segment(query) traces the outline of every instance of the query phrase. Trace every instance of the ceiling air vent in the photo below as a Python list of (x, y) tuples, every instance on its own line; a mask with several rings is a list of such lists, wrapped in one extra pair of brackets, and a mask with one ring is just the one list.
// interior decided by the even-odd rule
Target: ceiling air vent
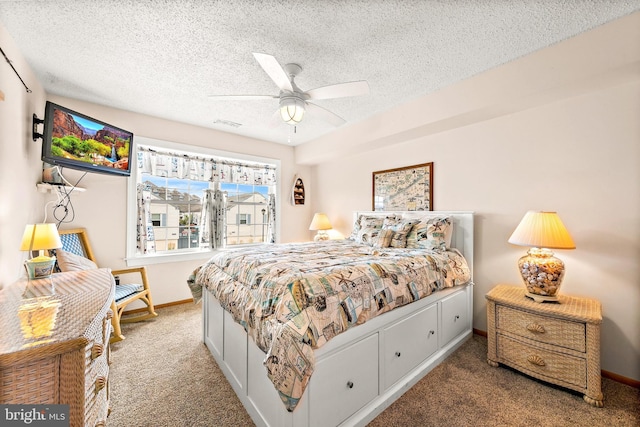
[(226, 120), (216, 119), (214, 122), (214, 124), (219, 125), (229, 126), (235, 128), (237, 128), (241, 126), (241, 124), (239, 123), (234, 122)]

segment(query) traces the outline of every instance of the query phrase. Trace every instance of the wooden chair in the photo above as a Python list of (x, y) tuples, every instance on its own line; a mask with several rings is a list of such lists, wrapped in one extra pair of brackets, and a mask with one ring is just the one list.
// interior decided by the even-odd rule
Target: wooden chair
[[(142, 266), (114, 270), (110, 271), (116, 279), (115, 297), (111, 307), (113, 312), (112, 323), (113, 330), (110, 342), (122, 341), (125, 337), (121, 333), (120, 323), (136, 322), (156, 317), (157, 313), (155, 312), (147, 277), (146, 268)], [(89, 263), (85, 266), (76, 267), (75, 270), (90, 268), (96, 263), (88, 238), (86, 230), (81, 228), (58, 231), (62, 242), (62, 251), (90, 260), (93, 264)], [(131, 303), (138, 300), (147, 305), (145, 314), (122, 317), (125, 307)], [(132, 273), (139, 274), (142, 283), (138, 284), (120, 283), (119, 275), (127, 275)], [(63, 263), (59, 254), (58, 264), (62, 267)]]

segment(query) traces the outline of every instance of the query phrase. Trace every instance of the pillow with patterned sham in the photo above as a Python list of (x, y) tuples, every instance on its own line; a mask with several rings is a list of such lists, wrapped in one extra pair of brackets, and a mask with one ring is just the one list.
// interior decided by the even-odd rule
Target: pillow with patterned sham
[(406, 248), (407, 238), (408, 233), (406, 232), (393, 232), (393, 235), (389, 246), (395, 248)]
[(412, 230), (413, 226), (419, 222), (418, 220), (403, 220), (390, 227), (394, 232), (390, 245), (390, 247), (399, 248), (405, 248), (407, 245), (407, 238), (410, 231)]
[(382, 229), (378, 227), (365, 227), (361, 228), (356, 239), (356, 242), (368, 245), (374, 245), (379, 233)]
[(355, 223), (354, 222), (353, 230), (349, 238), (357, 242), (360, 242), (359, 237), (361, 230), (365, 228), (372, 228), (381, 229), (386, 219), (387, 220), (392, 220), (400, 217), (396, 215), (379, 216), (367, 215), (359, 215)]
[[(375, 217), (368, 216), (364, 215), (359, 215), (354, 223), (352, 232), (349, 238), (353, 240), (357, 241), (360, 230), (364, 227), (370, 226), (369, 223), (374, 223), (371, 226), (375, 226), (376, 222)], [(380, 228), (383, 220), (379, 220), (380, 224)]]
[(388, 228), (381, 228), (379, 232), (374, 242), (373, 241), (373, 246), (383, 248), (387, 248), (391, 246), (394, 237), (396, 233), (392, 229)]
[(423, 219), (417, 224), (413, 226), (407, 237), (407, 243), (406, 247), (411, 248), (424, 248), (429, 249), (444, 250), (450, 246), (453, 222), (449, 216), (435, 216)]
[(388, 216), (386, 217), (385, 217), (382, 224), (382, 228), (390, 228), (392, 229), (402, 223), (402, 217), (400, 216)]

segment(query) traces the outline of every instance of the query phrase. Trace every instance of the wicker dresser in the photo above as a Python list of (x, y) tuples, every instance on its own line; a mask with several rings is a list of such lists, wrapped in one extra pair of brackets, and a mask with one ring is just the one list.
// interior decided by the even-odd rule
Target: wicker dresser
[(601, 389), (600, 344), (600, 327), (602, 320), (601, 302), (593, 299), (572, 297), (559, 295), (559, 303), (536, 303), (525, 296), (525, 286), (498, 285), (487, 294), (488, 348), (488, 363), (494, 367), (502, 363), (538, 379), (584, 393), (584, 400), (597, 407), (602, 407), (604, 398)]
[(0, 338), (0, 403), (29, 405), (44, 404), (68, 404), (70, 426), (96, 426), (105, 425), (109, 409), (109, 389), (108, 385), (110, 321), (111, 313), (109, 309), (114, 295), (115, 283), (109, 269), (97, 269), (84, 271), (54, 274), (51, 279), (43, 279), (16, 283), (0, 291), (0, 323), (2, 327)]

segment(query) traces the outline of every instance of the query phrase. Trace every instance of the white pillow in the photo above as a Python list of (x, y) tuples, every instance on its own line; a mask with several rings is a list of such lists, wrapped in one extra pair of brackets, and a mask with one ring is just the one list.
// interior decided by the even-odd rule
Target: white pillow
[(61, 249), (57, 249), (56, 254), (57, 262), (59, 267), (62, 272), (77, 271), (87, 270), (92, 269), (98, 269), (97, 265), (89, 259)]

